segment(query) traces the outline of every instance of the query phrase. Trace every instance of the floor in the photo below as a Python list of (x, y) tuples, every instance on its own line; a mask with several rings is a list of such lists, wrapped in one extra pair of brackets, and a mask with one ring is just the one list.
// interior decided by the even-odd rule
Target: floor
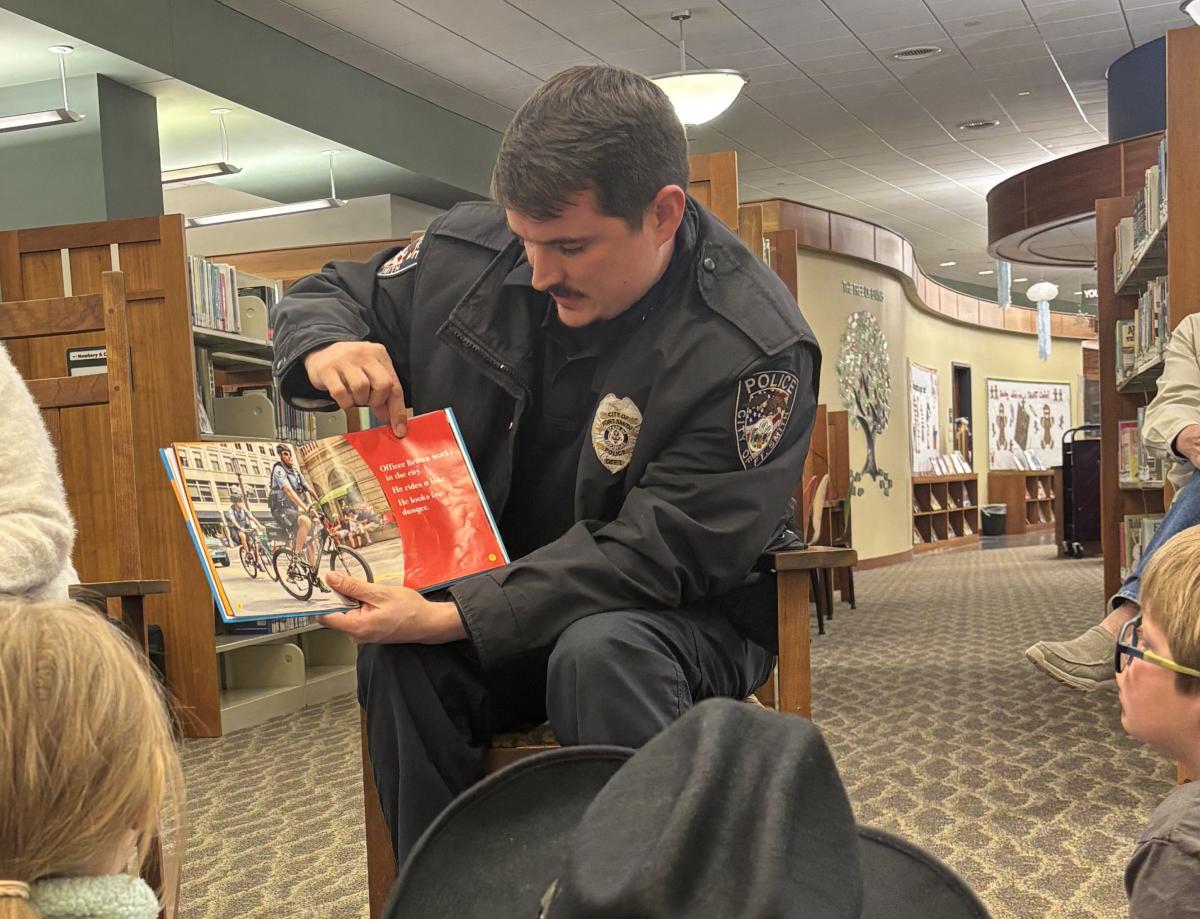
[[(942, 857), (971, 883), (998, 919), (1113, 919), (1125, 915), (1120, 875), (1137, 832), (1173, 782), (1173, 764), (1123, 735), (1114, 694), (1085, 695), (1053, 682), (1030, 666), (1020, 652), (1035, 639), (1069, 637), (1098, 620), (1102, 610), (1102, 576), (1097, 559), (1059, 560), (1045, 538), (988, 540), (988, 549), (948, 552), (857, 575), (858, 610), (839, 605), (827, 635), (814, 640), (814, 719), (829, 739), (860, 822), (898, 831)], [(367, 916), (357, 708), (347, 697), (216, 741), (188, 741), (184, 753), (190, 798), (181, 915), (187, 919)]]

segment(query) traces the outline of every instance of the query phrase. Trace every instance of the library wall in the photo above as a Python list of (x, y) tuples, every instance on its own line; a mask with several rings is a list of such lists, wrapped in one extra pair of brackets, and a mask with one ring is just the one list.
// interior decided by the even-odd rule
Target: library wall
[[(908, 359), (938, 370), (941, 440), (948, 443), (951, 399), (951, 362), (968, 365), (972, 372), (972, 401), (975, 419), (974, 444), (980, 501), (986, 501), (987, 458), (986, 378), (1070, 382), (1072, 393), (1072, 425), (1082, 418), (1082, 349), (1079, 340), (1054, 339), (1050, 361), (1043, 363), (1037, 359), (1036, 337), (968, 326), (940, 318), (914, 306), (897, 277), (861, 261), (800, 249), (798, 255), (798, 303), (822, 346), (821, 401), (835, 411), (843, 408), (837, 369), (842, 340), (850, 314), (866, 311), (874, 315), (887, 339), (891, 380), (891, 412), (887, 428), (875, 439), (875, 464), (891, 478), (887, 496), (875, 479), (864, 477), (858, 484), (864, 494), (854, 497), (855, 546), (862, 560), (898, 555), (912, 548), (911, 484), (908, 403)], [(863, 469), (867, 461), (866, 438), (860, 428), (850, 428), (850, 466), (852, 474)]]

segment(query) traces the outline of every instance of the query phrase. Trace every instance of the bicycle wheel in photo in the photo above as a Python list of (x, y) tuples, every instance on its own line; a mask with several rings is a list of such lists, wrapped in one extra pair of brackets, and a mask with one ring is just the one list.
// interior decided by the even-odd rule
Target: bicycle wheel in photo
[(299, 600), (308, 600), (313, 592), (313, 587), (309, 566), (289, 547), (284, 546), (276, 550), (273, 557), (273, 568), (278, 581), (290, 595)]
[(258, 556), (253, 547), (241, 547), (239, 551), (239, 558), (242, 566), (248, 575), (252, 578), (256, 578), (260, 567)]
[(267, 573), (271, 580), (278, 582), (280, 580), (274, 568), (270, 551), (268, 547), (258, 542), (255, 546), (255, 550), (260, 569)]
[(329, 549), (329, 569), (368, 582), (373, 582), (373, 573), (367, 561), (355, 550), (343, 546)]

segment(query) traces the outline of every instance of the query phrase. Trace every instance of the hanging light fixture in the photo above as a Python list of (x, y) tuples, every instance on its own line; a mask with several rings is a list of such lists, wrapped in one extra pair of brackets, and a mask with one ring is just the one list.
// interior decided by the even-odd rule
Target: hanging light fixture
[(329, 165), (330, 194), (328, 198), (273, 205), (261, 208), (210, 215), (186, 219), (185, 227), (190, 228), (203, 227), (291, 214), (342, 207), (348, 202), (337, 197), (333, 165), (333, 159), (340, 151), (332, 150), (323, 152), (328, 157)]
[(1200, 0), (1184, 0), (1180, 5), (1180, 10), (1191, 18), (1196, 24), (1200, 25)]
[(213, 108), (210, 113), (218, 116), (221, 136), (221, 157), (219, 161), (192, 166), (182, 167), (161, 171), (161, 184), (166, 185), (189, 181), (195, 181), (219, 176), (239, 173), (241, 169), (229, 162), (229, 148), (228, 137), (224, 117), (232, 111), (227, 108)]
[(53, 125), (77, 123), (85, 116), (70, 109), (67, 92), (65, 57), (74, 51), (73, 45), (57, 45), (49, 48), (49, 52), (58, 56), (63, 100), (63, 107), (16, 115), (0, 115), (0, 133)]
[(706, 123), (724, 112), (733, 103), (748, 80), (746, 75), (737, 70), (723, 69), (687, 70), (683, 23), (692, 17), (690, 10), (683, 9), (671, 14), (671, 19), (679, 23), (680, 71), (658, 75), (651, 78), (669, 97), (681, 121), (686, 125), (697, 125)]

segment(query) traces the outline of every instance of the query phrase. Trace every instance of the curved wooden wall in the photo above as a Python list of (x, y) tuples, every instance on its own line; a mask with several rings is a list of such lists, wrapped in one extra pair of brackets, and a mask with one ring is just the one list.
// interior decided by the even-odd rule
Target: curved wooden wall
[(1027, 264), (1064, 265), (1091, 268), (1091, 263), (1039, 255), (1030, 248), (1046, 231), (1095, 216), (1097, 198), (1129, 196), (1144, 185), (1144, 171), (1156, 163), (1161, 133), (1154, 133), (1089, 149), (1041, 164), (1009, 178), (993, 187), (987, 195), (989, 251), (993, 256)]
[[(1036, 335), (1036, 309), (1018, 306), (1000, 307), (994, 302), (971, 297), (943, 286), (925, 275), (916, 263), (910, 243), (897, 233), (867, 221), (812, 206), (779, 198), (753, 202), (743, 207), (761, 208), (763, 233), (794, 230), (797, 245), (819, 251), (843, 255), (871, 263), (896, 274), (917, 307), (959, 323), (1022, 334)], [(1092, 317), (1054, 312), (1051, 316), (1052, 337), (1092, 341), (1098, 336)]]

